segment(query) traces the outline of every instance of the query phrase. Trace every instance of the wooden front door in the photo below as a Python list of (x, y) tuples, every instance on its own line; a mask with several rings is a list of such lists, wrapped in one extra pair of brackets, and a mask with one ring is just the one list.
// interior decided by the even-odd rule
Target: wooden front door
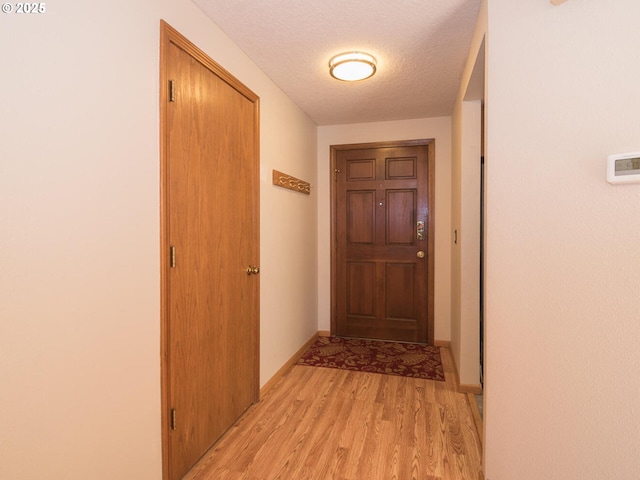
[(256, 274), (259, 256), (259, 229), (258, 97), (240, 83), (168, 25), (163, 23), (161, 52), (162, 204), (163, 400), (164, 466), (166, 479), (179, 480), (190, 468), (258, 397), (259, 278)]
[(433, 344), (433, 261), (434, 227), (433, 206), (434, 182), (433, 141), (413, 141), (409, 142), (336, 146), (332, 147), (333, 204), (332, 313), (332, 332), (340, 336), (393, 340)]

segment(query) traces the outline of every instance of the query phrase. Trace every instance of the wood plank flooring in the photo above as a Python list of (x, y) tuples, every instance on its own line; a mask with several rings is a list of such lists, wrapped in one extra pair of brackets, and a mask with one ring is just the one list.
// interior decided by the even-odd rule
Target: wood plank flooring
[(449, 350), (441, 347), (446, 382), (440, 382), (402, 377), (294, 365), (277, 384), (267, 391), (260, 402), (249, 409), (237, 423), (220, 439), (183, 480), (482, 480), (482, 452), (467, 395), (457, 392), (455, 375)]

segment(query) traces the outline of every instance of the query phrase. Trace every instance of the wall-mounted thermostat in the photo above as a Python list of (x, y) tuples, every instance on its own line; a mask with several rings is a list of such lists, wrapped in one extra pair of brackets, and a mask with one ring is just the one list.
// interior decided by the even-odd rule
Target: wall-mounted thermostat
[(640, 183), (640, 152), (632, 153), (612, 155), (608, 156), (607, 161), (607, 181), (610, 183)]

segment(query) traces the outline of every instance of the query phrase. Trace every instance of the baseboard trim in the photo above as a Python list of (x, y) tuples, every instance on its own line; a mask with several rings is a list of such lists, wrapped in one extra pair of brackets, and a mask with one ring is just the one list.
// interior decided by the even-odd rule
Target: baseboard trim
[[(459, 393), (482, 394), (482, 385), (478, 384), (462, 384), (459, 380), (460, 378), (457, 364), (452, 354), (452, 360), (457, 388)], [(434, 346), (445, 348), (449, 349), (451, 352), (451, 342), (446, 340), (434, 340)]]
[(482, 394), (483, 390), (482, 391), (482, 386), (478, 384), (458, 384), (458, 390), (460, 393), (477, 394)]
[(311, 345), (317, 340), (318, 336), (324, 336), (317, 332), (311, 336), (300, 349), (270, 378), (260, 390), (260, 399), (277, 383), (298, 360)]
[(321, 337), (327, 337), (331, 336), (331, 332), (329, 331), (322, 330), (318, 331), (318, 336)]

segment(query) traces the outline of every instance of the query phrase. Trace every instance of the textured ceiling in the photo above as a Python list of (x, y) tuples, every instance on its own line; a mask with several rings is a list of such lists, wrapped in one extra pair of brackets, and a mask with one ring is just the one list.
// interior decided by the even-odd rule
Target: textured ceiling
[[(319, 125), (327, 125), (418, 118), (450, 115), (461, 78), (481, 0), (193, 0), (297, 105)], [(336, 54), (361, 49), (374, 55), (378, 60), (377, 74), (369, 80), (352, 83), (340, 82), (329, 76), (328, 60)]]

